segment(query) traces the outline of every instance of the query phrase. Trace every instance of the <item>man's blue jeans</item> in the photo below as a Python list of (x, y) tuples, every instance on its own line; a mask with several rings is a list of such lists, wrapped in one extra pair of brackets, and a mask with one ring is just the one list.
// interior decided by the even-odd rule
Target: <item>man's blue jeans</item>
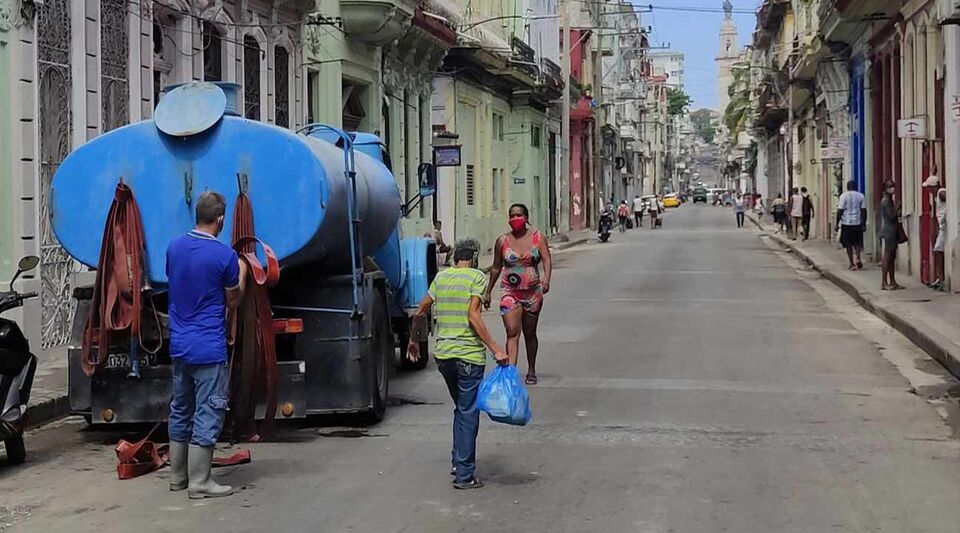
[(168, 433), (171, 441), (209, 448), (215, 445), (222, 429), (227, 408), (228, 367), (226, 363), (193, 365), (181, 361), (175, 358), (173, 362), (172, 399), (170, 405), (168, 421)]
[(484, 366), (470, 363), (457, 359), (437, 360), (439, 370), (445, 381), (454, 403), (452, 463), (456, 471), (456, 482), (467, 483), (473, 479), (476, 466), (476, 441), (479, 429), (480, 413), (476, 406), (476, 401), (480, 384), (484, 376)]

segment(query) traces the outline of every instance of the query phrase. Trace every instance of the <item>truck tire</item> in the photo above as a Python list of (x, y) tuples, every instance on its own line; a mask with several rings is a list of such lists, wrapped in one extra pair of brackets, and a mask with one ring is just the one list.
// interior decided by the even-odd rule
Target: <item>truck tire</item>
[(371, 311), (372, 317), (373, 338), (370, 349), (374, 351), (369, 380), (371, 395), (371, 406), (366, 416), (371, 423), (381, 422), (385, 415), (389, 382), (389, 370), (394, 358), (395, 350), (392, 332), (385, 297), (382, 290), (378, 288), (373, 291), (374, 299)]
[(6, 451), (7, 463), (10, 465), (18, 465), (24, 463), (26, 456), (24, 438), (22, 434), (18, 434), (4, 441)]

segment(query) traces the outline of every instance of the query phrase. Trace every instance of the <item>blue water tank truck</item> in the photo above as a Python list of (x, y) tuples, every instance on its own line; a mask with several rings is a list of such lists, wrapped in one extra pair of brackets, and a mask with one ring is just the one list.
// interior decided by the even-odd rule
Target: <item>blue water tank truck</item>
[[(92, 286), (74, 290), (77, 308), (69, 354), (69, 410), (95, 424), (144, 423), (166, 420), (171, 371), (165, 313), (165, 252), (169, 242), (194, 227), (194, 203), (205, 190), (216, 190), (227, 198), (226, 225), (219, 238), (227, 244), (231, 234), (233, 204), (240, 189), (252, 200), (256, 235), (273, 249), (281, 265), (280, 283), (269, 292), (275, 323), (278, 366), (277, 419), (334, 413), (363, 413), (376, 421), (384, 416), (389, 381), (400, 346), (400, 365), (423, 368), (428, 360), (425, 343), (418, 363), (409, 364), (403, 355), (410, 335), (410, 316), (437, 272), (436, 244), (429, 238), (400, 238), (399, 220), (406, 209), (377, 135), (347, 132), (315, 123), (296, 132), (240, 117), (238, 85), (194, 82), (166, 90), (153, 118), (108, 132), (79, 147), (67, 157), (54, 175), (52, 200), (53, 228), (59, 242), (74, 259), (93, 269), (97, 265), (105, 220), (119, 180), (131, 187), (141, 212), (145, 237), (146, 275), (152, 288), (152, 302), (160, 315), (162, 346), (155, 355), (140, 351), (140, 378), (130, 378), (130, 340), (112, 343), (106, 364), (87, 377), (81, 366), (82, 331), (91, 307)], [(435, 171), (430, 164), (420, 166), (420, 197), (435, 193)]]

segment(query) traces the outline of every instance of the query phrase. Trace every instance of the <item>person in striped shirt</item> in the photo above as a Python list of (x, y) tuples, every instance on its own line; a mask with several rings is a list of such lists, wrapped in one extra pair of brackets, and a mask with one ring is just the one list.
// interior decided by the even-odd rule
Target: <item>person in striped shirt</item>
[[(482, 482), (475, 476), (476, 460), (476, 444), (480, 415), (476, 402), (479, 387), (484, 375), (487, 349), (491, 351), (498, 364), (505, 365), (510, 361), (507, 355), (491, 336), (481, 315), (486, 284), (486, 275), (477, 269), (480, 244), (475, 238), (466, 238), (456, 243), (453, 250), (454, 266), (437, 274), (414, 316), (410, 331), (421, 332), (420, 322), (432, 308), (437, 324), (437, 337), (435, 356), (439, 371), (445, 381), (454, 404), (452, 462), (455, 479), (453, 486), (457, 489), (471, 489), (483, 487)], [(419, 361), (419, 340), (412, 334), (406, 356), (413, 362)]]

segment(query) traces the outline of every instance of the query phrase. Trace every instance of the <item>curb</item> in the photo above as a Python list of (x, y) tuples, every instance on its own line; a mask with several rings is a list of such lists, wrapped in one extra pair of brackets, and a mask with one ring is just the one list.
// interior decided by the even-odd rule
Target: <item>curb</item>
[(559, 251), (566, 250), (586, 243), (590, 240), (587, 238), (578, 239), (565, 242), (559, 243), (554, 247), (554, 250)]
[(28, 405), (26, 413), (27, 428), (31, 429), (46, 423), (69, 415), (69, 400), (67, 394), (47, 399), (31, 405)]
[(779, 243), (808, 264), (819, 273), (858, 302), (863, 308), (872, 313), (899, 332), (937, 361), (956, 377), (960, 378), (960, 348), (942, 334), (920, 322), (908, 320), (909, 314), (894, 304), (880, 302), (872, 293), (861, 290), (828, 267), (817, 263), (808, 255), (791, 243), (778, 235), (774, 235), (765, 230), (754, 217), (749, 218), (769, 237)]

